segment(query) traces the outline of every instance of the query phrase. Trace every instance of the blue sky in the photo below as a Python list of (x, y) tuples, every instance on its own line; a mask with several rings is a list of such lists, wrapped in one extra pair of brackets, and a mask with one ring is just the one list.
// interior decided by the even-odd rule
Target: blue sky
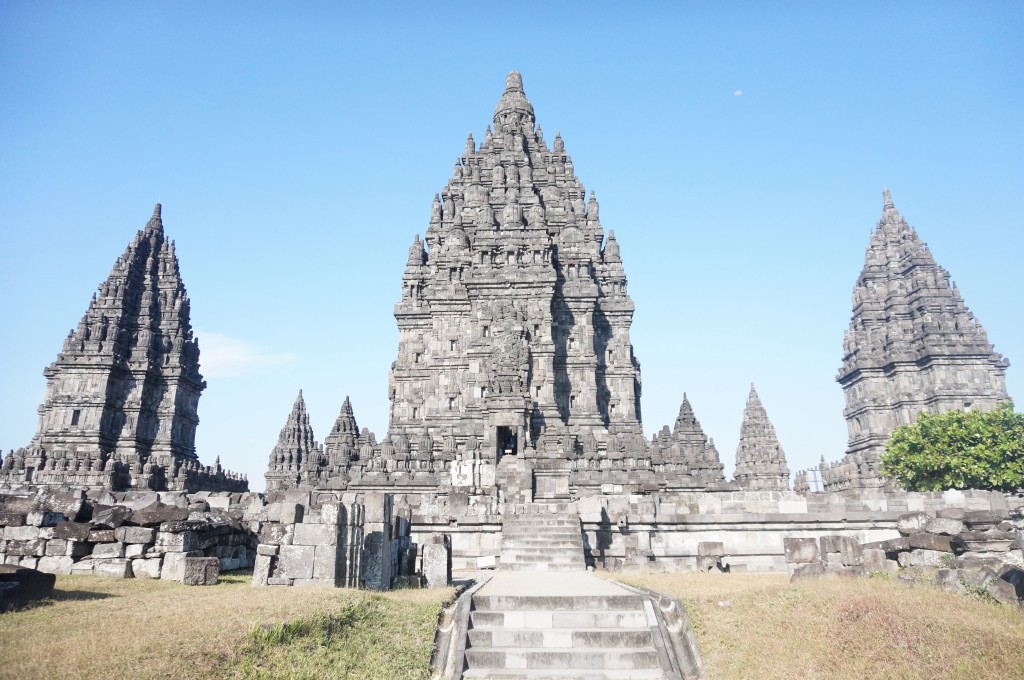
[[(247, 474), (259, 490), (267, 458), (297, 392), (303, 388), (318, 439), (326, 436), (345, 396), (351, 395), (358, 421), (383, 437), (387, 421), (386, 376), (398, 344), (392, 312), (411, 238), (426, 229), (433, 194), (443, 187), (470, 131), (481, 140), (509, 70), (518, 69), (548, 140), (560, 130), (580, 179), (600, 199), (603, 227), (616, 230), (636, 307), (632, 339), (643, 370), (643, 421), (648, 435), (674, 419), (685, 391), (731, 475), (746, 391), (755, 382), (794, 470), (841, 457), (847, 438), (837, 374), (856, 279), (885, 187), (952, 277), (1000, 353), (1024, 363), (1020, 265), (1024, 235), (1024, 6), (1020, 3), (729, 3), (659, 3), (369, 4), (356, 10), (331, 3), (44, 3), (0, 2), (0, 319), (0, 445), (5, 451), (30, 442), (46, 384), (42, 375), (118, 256), (160, 200), (166, 231), (175, 240), (209, 385), (200, 402), (199, 455)], [(1017, 365), (1007, 373), (1010, 396), (1022, 398)]]

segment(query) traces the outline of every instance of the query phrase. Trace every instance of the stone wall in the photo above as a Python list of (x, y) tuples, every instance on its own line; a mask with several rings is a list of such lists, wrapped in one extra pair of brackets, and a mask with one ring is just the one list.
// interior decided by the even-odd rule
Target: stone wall
[(245, 507), (260, 500), (257, 494), (200, 493), (194, 494), (145, 492), (105, 493), (90, 497), (83, 491), (44, 492), (34, 495), (0, 494), (0, 563), (23, 566), (54, 574), (86, 573), (127, 578), (163, 578), (194, 584), (216, 583), (220, 571), (247, 568), (253, 565), (256, 543), (252, 528), (244, 519)]

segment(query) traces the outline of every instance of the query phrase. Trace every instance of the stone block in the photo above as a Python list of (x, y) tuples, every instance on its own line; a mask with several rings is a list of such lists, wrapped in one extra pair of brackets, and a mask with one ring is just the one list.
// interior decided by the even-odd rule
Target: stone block
[(92, 544), (85, 541), (67, 540), (67, 546), (66, 555), (72, 557), (82, 557), (91, 554), (92, 548)]
[(962, 521), (967, 513), (968, 511), (962, 507), (951, 507), (949, 508), (942, 508), (936, 511), (935, 516), (938, 518)]
[(965, 531), (953, 537), (951, 541), (951, 549), (958, 554), (969, 552), (1008, 552), (1017, 540), (1016, 532), (1003, 532), (996, 530), (988, 531)]
[(37, 527), (54, 527), (59, 523), (68, 519), (63, 513), (40, 510), (36, 510), (28, 513), (26, 517), (26, 524)]
[(25, 526), (9, 527), (4, 528), (3, 533), (4, 540), (9, 540), (24, 541), (35, 540), (39, 538), (40, 530), (37, 526), (26, 525)]
[[(715, 541), (704, 541), (698, 543), (698, 555), (708, 557), (723, 557), (726, 555), (723, 542)], [(642, 548), (645, 546), (637, 546)]]
[(267, 586), (270, 573), (274, 563), (275, 557), (263, 554), (257, 554), (254, 564), (253, 571), (252, 587), (260, 587)]
[(70, 574), (74, 562), (72, 558), (65, 556), (50, 555), (39, 558), (37, 568), (41, 571), (53, 574)]
[(153, 544), (155, 541), (157, 530), (153, 528), (134, 526), (121, 526), (114, 530), (114, 534), (116, 539), (121, 542), (131, 544)]
[(104, 529), (100, 530), (94, 529), (90, 532), (87, 540), (91, 543), (105, 543), (114, 542), (116, 539), (114, 535), (114, 531), (111, 529)]
[(897, 529), (901, 535), (907, 536), (922, 531), (925, 523), (931, 517), (925, 512), (919, 511), (917, 512), (911, 512), (900, 516), (897, 521)]
[(951, 540), (949, 536), (922, 532), (909, 535), (907, 539), (912, 549), (920, 549), (933, 551), (952, 552), (951, 544)]
[(25, 514), (14, 512), (0, 512), (0, 527), (13, 527), (22, 526), (25, 524), (26, 516)]
[(168, 552), (163, 557), (163, 562), (160, 577), (163, 580), (168, 580), (181, 581), (184, 576), (184, 570), (186, 553)]
[(90, 524), (66, 521), (58, 523), (54, 529), (54, 538), (67, 539), (77, 541), (87, 541), (92, 528)]
[(91, 523), (94, 528), (107, 529), (114, 529), (124, 524), (132, 514), (129, 508), (119, 505), (108, 506), (106, 505), (96, 504), (93, 508)]
[(338, 541), (338, 528), (337, 524), (296, 524), (294, 528), (294, 533), (292, 539), (292, 545), (310, 545), (314, 546), (325, 545), (336, 545)]
[(125, 547), (123, 543), (119, 542), (114, 542), (110, 543), (102, 543), (94, 545), (92, 552), (93, 558), (123, 558), (125, 555)]
[[(362, 560), (362, 572), (361, 579), (363, 587), (372, 590), (387, 590), (391, 581), (391, 545), (386, 533), (382, 530), (369, 531), (364, 534)], [(382, 494), (369, 494), (380, 496)]]
[(120, 578), (130, 578), (133, 576), (131, 560), (120, 558), (105, 558), (89, 560), (93, 563), (93, 573), (96, 575)]
[(71, 574), (92, 574), (94, 569), (94, 562), (91, 560), (83, 560), (73, 564), (71, 570)]
[(172, 505), (167, 505), (159, 502), (155, 502), (132, 513), (131, 518), (132, 523), (140, 526), (151, 527), (157, 527), (166, 522), (184, 521), (189, 518), (189, 512), (187, 508), (183, 508)]
[(258, 538), (260, 543), (269, 544), (284, 545), (291, 544), (295, 526), (294, 524), (288, 524), (272, 523), (268, 522), (262, 527), (258, 533)]
[(0, 583), (17, 583), (19, 587), (14, 594), (17, 601), (25, 601), (45, 598), (52, 595), (56, 577), (51, 573), (45, 573), (39, 570), (12, 565), (0, 565)]
[(373, 523), (390, 524), (392, 520), (392, 504), (393, 498), (390, 494), (374, 493), (367, 493), (363, 502), (365, 514), (364, 517), (364, 523)]
[[(335, 544), (328, 545), (315, 545), (312, 578), (329, 582), (330, 585), (341, 585), (344, 579), (345, 551)], [(337, 528), (330, 525), (324, 525), (333, 528)]]
[(952, 536), (963, 532), (965, 528), (964, 524), (961, 520), (939, 517), (927, 519), (922, 527), (924, 531), (933, 534), (948, 536)]
[(220, 567), (220, 559), (213, 557), (185, 557), (182, 582), (185, 585), (199, 586), (216, 585), (219, 579)]
[(280, 546), (277, 565), (277, 576), (290, 579), (305, 578), (313, 578), (314, 546), (301, 546), (291, 545), (289, 546)]
[(967, 588), (961, 581), (958, 569), (941, 568), (936, 571), (933, 581), (934, 585), (948, 592), (960, 594), (966, 594)]
[(343, 504), (334, 502), (322, 504), (319, 509), (319, 519), (321, 524), (333, 525), (344, 524), (345, 513)]
[(11, 540), (7, 542), (6, 549), (7, 556), (34, 557), (44, 556), (46, 541), (41, 539), (35, 539), (33, 540)]
[[(943, 567), (948, 566), (948, 561), (952, 559), (952, 554), (940, 551), (924, 549), (914, 549), (909, 554), (910, 557), (909, 562), (909, 566), (931, 567)], [(908, 553), (900, 553), (902, 555)]]
[(151, 558), (138, 559), (132, 560), (132, 569), (135, 578), (140, 578), (159, 579), (161, 576), (161, 572), (163, 560), (160, 556)]
[(68, 541), (64, 539), (52, 539), (47, 541), (44, 553), (47, 556), (67, 556)]
[(422, 547), (422, 569), (426, 588), (443, 588), (448, 586), (451, 580), (450, 561), (450, 549), (444, 544), (429, 543)]
[(304, 508), (301, 504), (289, 503), (282, 503), (280, 507), (280, 522), (284, 524), (302, 523), (304, 515)]
[(967, 511), (961, 519), (968, 529), (980, 531), (994, 527), (1000, 524), (1005, 518), (1003, 514), (989, 511)]
[(276, 556), (279, 552), (280, 546), (276, 545), (268, 544), (264, 544), (260, 543), (257, 548), (257, 554), (265, 556)]
[(817, 541), (813, 538), (783, 538), (785, 556), (787, 563), (796, 564), (808, 564), (818, 562), (819, 558), (819, 549)]
[(199, 532), (193, 531), (186, 531), (175, 533), (160, 531), (156, 533), (156, 540), (155, 545), (158, 550), (165, 552), (179, 552), (181, 553), (201, 550), (207, 547), (201, 539)]
[(125, 552), (124, 556), (129, 559), (134, 559), (142, 557), (146, 553), (147, 546), (140, 544), (124, 544), (125, 548), (124, 552)]
[(1013, 586), (1015, 590), (1017, 598), (1024, 601), (1024, 569), (1015, 566), (1005, 565), (998, 571), (999, 578)]

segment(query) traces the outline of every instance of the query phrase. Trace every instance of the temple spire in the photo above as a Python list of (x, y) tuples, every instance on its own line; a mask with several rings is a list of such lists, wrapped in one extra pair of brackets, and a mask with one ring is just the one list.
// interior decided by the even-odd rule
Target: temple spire
[(736, 455), (735, 481), (744, 489), (763, 490), (789, 490), (789, 472), (784, 452), (781, 447), (773, 427), (752, 382), (745, 408)]

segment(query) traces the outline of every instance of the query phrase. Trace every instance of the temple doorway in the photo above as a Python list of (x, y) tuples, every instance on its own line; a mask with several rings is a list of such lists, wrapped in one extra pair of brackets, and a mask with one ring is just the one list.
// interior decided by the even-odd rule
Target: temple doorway
[(511, 427), (498, 426), (496, 441), (497, 439), (499, 457), (505, 455), (517, 455), (517, 435), (515, 429)]

